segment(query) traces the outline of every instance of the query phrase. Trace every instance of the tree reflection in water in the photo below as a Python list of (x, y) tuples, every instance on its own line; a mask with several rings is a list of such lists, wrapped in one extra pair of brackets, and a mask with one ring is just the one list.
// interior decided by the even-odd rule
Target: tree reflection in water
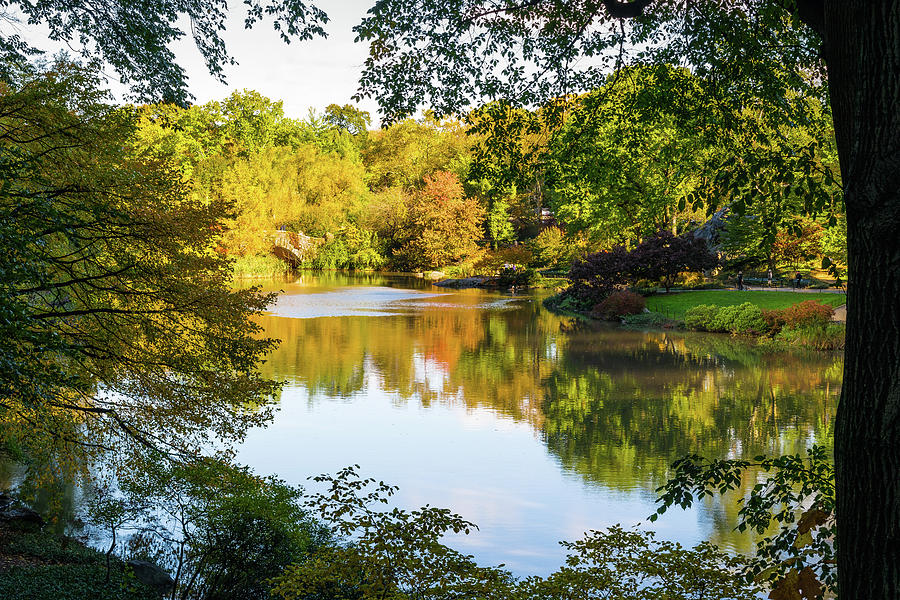
[[(450, 293), (431, 287), (427, 292), (381, 298), (377, 316), (349, 314), (314, 318), (264, 317), (266, 333), (284, 341), (264, 367), (265, 374), (288, 380), (307, 389), (310, 403), (336, 398), (349, 399), (375, 385), (401, 402), (414, 402), (426, 408), (438, 403), (485, 409), (530, 425), (564, 469), (577, 474), (588, 484), (615, 490), (650, 494), (665, 481), (668, 464), (688, 452), (714, 457), (801, 452), (814, 441), (827, 445), (840, 388), (842, 356), (827, 354), (764, 354), (745, 341), (721, 335), (630, 331), (611, 325), (583, 323), (548, 313), (534, 297), (511, 298), (474, 290)], [(751, 540), (732, 533), (736, 503), (711, 500), (708, 513), (714, 522), (714, 541), (728, 541), (728, 546), (750, 550)], [(315, 279), (312, 287), (287, 286), (288, 295), (328, 290), (354, 294), (367, 288), (346, 288), (348, 281), (337, 278), (323, 286)], [(408, 286), (406, 281), (372, 276), (369, 285)], [(750, 473), (744, 489), (756, 484), (756, 474)], [(300, 300), (316, 304), (314, 293)]]

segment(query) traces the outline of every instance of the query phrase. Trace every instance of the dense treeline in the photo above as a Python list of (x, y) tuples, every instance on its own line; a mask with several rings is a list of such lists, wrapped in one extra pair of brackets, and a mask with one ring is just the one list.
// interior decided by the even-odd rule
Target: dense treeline
[[(702, 90), (704, 83), (685, 70), (670, 67), (644, 68), (616, 72), (599, 90), (529, 111), (494, 102), (471, 112), (464, 121), (426, 117), (370, 131), (370, 115), (349, 105), (332, 105), (301, 120), (286, 117), (280, 104), (251, 91), (235, 92), (225, 100), (187, 108), (165, 105), (141, 106), (137, 135), (143, 152), (170, 158), (179, 167), (195, 198), (229, 204), (233, 212), (219, 251), (236, 260), (239, 274), (270, 274), (290, 267), (273, 256), (273, 232), (284, 230), (312, 237), (307, 251), (292, 260), (294, 267), (324, 269), (450, 270), (462, 274), (493, 274), (503, 262), (567, 270), (576, 256), (621, 245), (631, 247), (663, 230), (678, 234), (701, 227), (714, 212), (723, 224), (708, 236), (729, 268), (765, 271), (819, 269), (822, 263), (843, 266), (847, 250), (830, 114), (816, 100), (802, 99), (812, 117), (790, 129), (772, 126), (751, 109), (739, 114), (719, 115)], [(727, 117), (742, 121), (737, 133), (724, 140), (710, 123)], [(804, 148), (802, 152), (785, 152), (787, 146)]]
[[(299, 266), (310, 268), (432, 268), (465, 260), (477, 254), (481, 220), (477, 202), (464, 193), (461, 182), (467, 171), (469, 141), (462, 126), (457, 122), (407, 121), (382, 131), (368, 132), (370, 116), (350, 106), (330, 105), (322, 115), (311, 111), (304, 121), (285, 117), (281, 102), (274, 102), (254, 92), (236, 92), (225, 100), (182, 109), (173, 105), (141, 106), (138, 136), (144, 153), (171, 157), (183, 174), (194, 198), (227, 203), (233, 210), (219, 251), (240, 261), (239, 269), (257, 259), (271, 257), (273, 233), (279, 230), (298, 232), (316, 239), (314, 250), (307, 254)], [(255, 265), (272, 266), (258, 259)]]

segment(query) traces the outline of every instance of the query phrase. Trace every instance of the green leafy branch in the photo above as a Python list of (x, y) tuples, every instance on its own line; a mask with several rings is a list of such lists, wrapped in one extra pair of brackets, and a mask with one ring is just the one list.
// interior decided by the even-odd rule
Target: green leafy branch
[[(821, 446), (812, 446), (805, 458), (798, 454), (771, 458), (759, 455), (752, 460), (710, 460), (697, 455), (689, 455), (673, 463), (674, 474), (665, 485), (659, 488), (658, 510), (648, 518), (653, 522), (670, 507), (690, 508), (695, 500), (739, 489), (742, 477), (747, 472), (758, 469), (769, 475), (756, 483), (745, 498), (741, 498), (737, 530), (743, 532), (749, 529), (763, 536), (757, 544), (756, 558), (744, 572), (748, 580), (769, 582), (773, 587), (770, 597), (774, 599), (799, 598), (821, 598), (837, 591), (837, 577), (835, 561), (835, 503), (834, 466)], [(776, 525), (778, 531), (766, 535)]]

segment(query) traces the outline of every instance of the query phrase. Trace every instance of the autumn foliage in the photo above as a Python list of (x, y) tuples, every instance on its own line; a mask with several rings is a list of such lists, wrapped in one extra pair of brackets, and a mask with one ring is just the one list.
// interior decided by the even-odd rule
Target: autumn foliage
[(791, 328), (813, 326), (823, 326), (831, 322), (835, 310), (830, 306), (821, 304), (813, 300), (807, 300), (784, 309), (776, 310), (763, 310), (763, 317), (770, 332), (776, 333), (786, 328)]
[(406, 260), (406, 267), (417, 269), (437, 268), (477, 257), (481, 252), (477, 242), (482, 236), (482, 225), (484, 218), (484, 211), (476, 200), (467, 198), (456, 174), (446, 171), (440, 171), (424, 177), (425, 187), (414, 197), (410, 210), (410, 218), (404, 232), (406, 240), (400, 252)]
[(646, 302), (643, 296), (629, 290), (621, 290), (612, 293), (605, 299), (594, 307), (592, 311), (592, 316), (605, 319), (612, 319), (623, 316), (638, 314), (644, 310)]

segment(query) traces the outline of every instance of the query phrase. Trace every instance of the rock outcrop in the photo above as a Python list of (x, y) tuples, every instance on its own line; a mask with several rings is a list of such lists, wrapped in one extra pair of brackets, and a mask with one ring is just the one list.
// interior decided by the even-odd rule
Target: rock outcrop
[(165, 597), (170, 595), (175, 584), (174, 580), (167, 572), (156, 565), (147, 561), (139, 560), (131, 560), (126, 563), (132, 569), (137, 580), (159, 593)]

